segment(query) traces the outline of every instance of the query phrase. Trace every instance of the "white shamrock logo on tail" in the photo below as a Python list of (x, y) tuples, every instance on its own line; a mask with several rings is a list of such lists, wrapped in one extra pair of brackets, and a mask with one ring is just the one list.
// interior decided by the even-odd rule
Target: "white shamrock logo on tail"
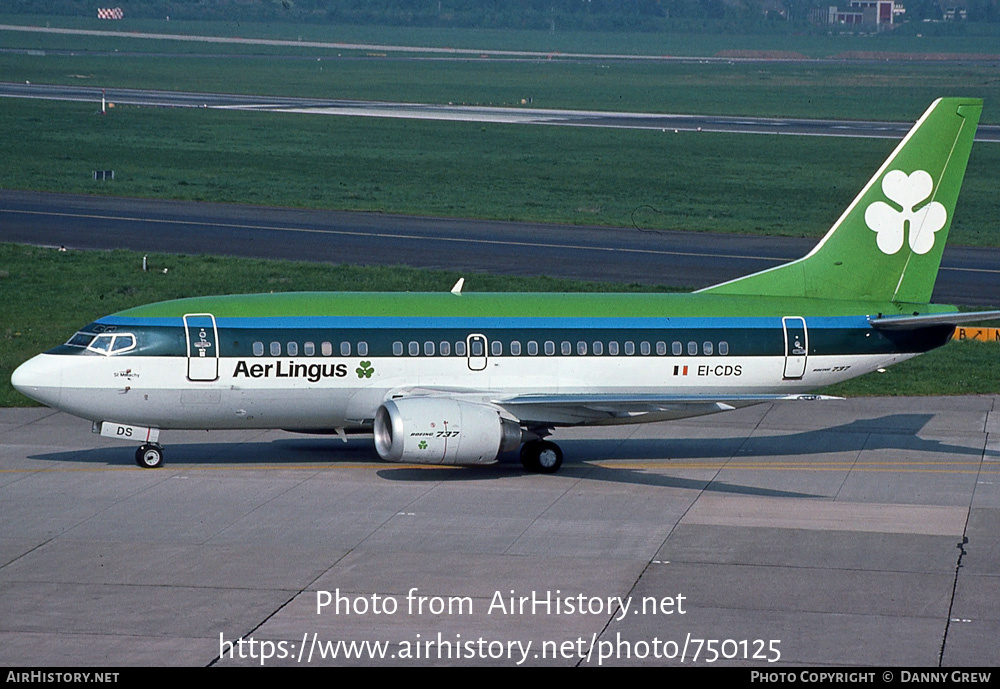
[(947, 220), (947, 212), (943, 204), (933, 201), (914, 212), (914, 207), (929, 197), (933, 191), (933, 180), (926, 171), (918, 170), (909, 175), (895, 169), (884, 176), (881, 187), (887, 198), (902, 207), (901, 212), (883, 201), (877, 201), (868, 206), (865, 212), (865, 220), (868, 227), (877, 233), (877, 245), (883, 253), (894, 254), (902, 248), (904, 237), (908, 232), (910, 250), (918, 254), (925, 254), (930, 251), (934, 244), (936, 232), (943, 228)]

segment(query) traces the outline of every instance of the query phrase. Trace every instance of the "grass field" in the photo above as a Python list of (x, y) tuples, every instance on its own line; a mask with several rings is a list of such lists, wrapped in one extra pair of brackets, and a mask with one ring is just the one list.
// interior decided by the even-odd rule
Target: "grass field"
[[(593, 60), (404, 59), (405, 54), (371, 58), (371, 51), (154, 40), (120, 37), (30, 33), (0, 30), (0, 47), (25, 49), (31, 54), (0, 54), (0, 74), (5, 81), (44, 83), (75, 83), (99, 86), (416, 102), (515, 105), (528, 98), (535, 107), (741, 115), (823, 117), (912, 121), (934, 99), (943, 95), (979, 96), (986, 101), (983, 122), (1000, 122), (1000, 80), (995, 63), (843, 61), (827, 62), (712, 63)], [(998, 36), (918, 37), (897, 34), (873, 36), (733, 36), (654, 34), (521, 32), (280, 24), (252, 24), (139, 20), (104, 22), (91, 18), (0, 16), (0, 22), (107, 31), (112, 30), (230, 37), (359, 42), (415, 46), (662, 55), (709, 55), (728, 50), (765, 50), (817, 55), (879, 51), (906, 54), (959, 52), (1000, 54)]]
[[(95, 105), (6, 100), (0, 112), (1, 187), (41, 190), (600, 225), (814, 236), (822, 234), (894, 144), (890, 141), (626, 132), (270, 114), (118, 108), (106, 118), (93, 117)], [(527, 99), (533, 106), (605, 110), (914, 120), (939, 94), (961, 93), (985, 98), (984, 121), (1000, 121), (1000, 79), (993, 65), (952, 63), (692, 64), (557, 60), (549, 61), (229, 58), (210, 55), (125, 54), (132, 44), (111, 55), (0, 54), (0, 74), (13, 81), (416, 102), (515, 105)], [(1000, 146), (980, 143), (974, 151), (952, 237), (957, 244), (1000, 245), (994, 202)], [(313, 26), (146, 22), (135, 29), (227, 35), (322, 38), (333, 28)], [(350, 40), (469, 45), (477, 38), (496, 42), (501, 34), (337, 27)], [(141, 44), (146, 51), (173, 49), (184, 43), (6, 32), (0, 34), (43, 51), (86, 41), (90, 49), (110, 50), (120, 40)], [(116, 169), (115, 184), (94, 185), (88, 178), (93, 169)], [(538, 35), (511, 33), (512, 47), (537, 48)], [(55, 24), (107, 29), (109, 23), (61, 18)], [(584, 34), (589, 40), (623, 40), (623, 35)], [(828, 37), (841, 47), (866, 37)], [(796, 37), (769, 37), (777, 47)]]
[[(10, 387), (9, 372), (32, 356), (67, 340), (76, 330), (99, 317), (137, 305), (182, 297), (229, 293), (251, 293), (313, 290), (402, 291), (448, 291), (460, 274), (395, 267), (330, 266), (307, 263), (174, 255), (149, 255), (149, 272), (141, 271), (142, 255), (134, 252), (70, 252), (0, 243), (0, 311), (4, 317), (0, 330), (0, 372), (0, 406), (17, 406), (31, 403)], [(886, 370), (822, 391), (839, 395), (905, 395), (994, 393), (1000, 389), (1000, 366), (995, 365), (999, 347), (995, 343), (958, 342)], [(537, 278), (524, 278), (466, 274), (466, 291), (490, 292), (503, 291), (649, 291), (648, 287)]]
[(285, 59), (261, 57), (90, 55), (0, 54), (0, 72), (4, 81), (192, 91), (411, 102), (517, 106), (527, 100), (533, 107), (615, 111), (890, 120), (914, 121), (937, 96), (960, 95), (985, 99), (983, 122), (1000, 122), (1000, 77), (994, 64), (912, 63), (734, 63), (730, 64), (545, 61), (350, 59)]
[[(795, 52), (813, 58), (825, 58), (851, 52), (872, 51), (902, 53), (998, 53), (997, 38), (1000, 29), (990, 24), (970, 25), (959, 35), (938, 35), (953, 27), (904, 27), (894, 32), (875, 35), (844, 34), (812, 35), (781, 34), (759, 35), (554, 31), (455, 29), (314, 24), (187, 21), (127, 18), (120, 22), (101, 21), (93, 17), (58, 17), (38, 15), (11, 15), (0, 12), (0, 24), (62, 27), (74, 29), (288, 40), (490, 50), (516, 50), (561, 53), (586, 53), (642, 55), (711, 56), (723, 51), (746, 50)], [(156, 51), (165, 49), (161, 43), (122, 38), (109, 40), (90, 37), (66, 37), (58, 42), (44, 43), (10, 32), (2, 40), (8, 47), (40, 47), (88, 50)], [(175, 41), (168, 50), (200, 53), (213, 52), (288, 52), (287, 48), (276, 49), (260, 46), (222, 45)]]
[[(1, 187), (39, 190), (599, 225), (817, 236), (825, 230), (893, 146), (892, 141), (683, 134), (343, 118), (278, 114), (117, 108), (106, 118), (94, 117), (95, 105), (7, 100), (0, 109)], [(0, 54), (0, 75), (14, 81), (417, 102), (516, 105), (527, 99), (534, 107), (913, 120), (941, 93), (961, 93), (985, 98), (984, 121), (1000, 121), (1000, 79), (993, 65), (952, 63), (692, 64), (590, 61), (425, 60), (187, 56), (124, 53), (106, 55)], [(952, 237), (957, 244), (1000, 245), (994, 198), (1000, 167), (1000, 146), (982, 143), (974, 149)], [(230, 35), (292, 37), (296, 27), (154, 22), (136, 29)], [(387, 31), (340, 27), (349, 34), (345, 39), (440, 44), (447, 36), (469, 46), (479, 32)], [(178, 43), (6, 32), (0, 34), (44, 51), (88, 40), (109, 51), (117, 40), (140, 42), (146, 51), (173, 49)], [(116, 182), (97, 186), (88, 180), (93, 169), (116, 169)], [(63, 24), (107, 28), (107, 22), (59, 19)], [(331, 27), (307, 26), (303, 38), (318, 38)], [(513, 33), (514, 47), (534, 47), (528, 37)], [(593, 40), (621, 40), (623, 35), (586, 35)], [(864, 37), (828, 37), (852, 42)], [(779, 44), (794, 37), (770, 37)]]
[[(806, 236), (821, 236), (896, 144), (890, 140), (839, 139), (477, 124), (188, 109), (117, 108), (102, 118), (93, 104), (6, 100), (0, 112), (1, 187), (52, 191), (481, 218), (652, 228)], [(1000, 145), (976, 145), (950, 239), (956, 243), (986, 246), (999, 244), (995, 191), (1000, 164)], [(94, 183), (91, 171), (115, 169), (115, 181)]]

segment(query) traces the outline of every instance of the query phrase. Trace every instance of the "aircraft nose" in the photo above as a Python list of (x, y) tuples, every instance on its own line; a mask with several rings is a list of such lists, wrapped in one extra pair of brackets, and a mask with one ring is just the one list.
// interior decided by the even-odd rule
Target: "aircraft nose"
[(43, 354), (34, 357), (20, 365), (11, 375), (11, 383), (16, 390), (26, 396), (45, 405), (54, 407), (58, 406), (62, 382), (62, 367), (58, 357)]

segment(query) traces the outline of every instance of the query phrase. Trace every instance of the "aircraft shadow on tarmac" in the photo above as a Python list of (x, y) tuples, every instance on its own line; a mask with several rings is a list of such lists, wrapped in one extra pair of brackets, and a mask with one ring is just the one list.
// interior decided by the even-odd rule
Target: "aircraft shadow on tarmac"
[[(740, 470), (741, 460), (772, 460), (778, 465), (783, 457), (796, 457), (826, 469), (821, 457), (842, 453), (845, 472), (861, 451), (897, 451), (908, 455), (925, 454), (958, 455), (966, 459), (983, 457), (983, 448), (918, 437), (917, 433), (933, 418), (934, 414), (895, 414), (869, 419), (862, 419), (829, 428), (773, 435), (724, 434), (710, 438), (560, 439), (567, 460), (559, 473), (584, 479), (775, 497), (822, 497), (817, 495), (726, 483), (713, 478), (683, 478), (670, 474), (672, 462), (685, 462), (683, 472), (721, 470), (720, 460), (727, 461), (726, 470)], [(322, 436), (305, 436), (262, 442), (175, 443), (167, 448), (167, 470), (171, 460), (190, 466), (281, 469), (295, 467), (317, 468), (360, 463), (381, 463), (368, 438), (343, 443), (338, 439)], [(517, 453), (503, 453), (497, 466), (469, 467), (419, 467), (385, 464), (377, 469), (378, 477), (394, 481), (482, 481), (509, 478), (512, 470), (520, 471)], [(32, 455), (30, 459), (96, 465), (133, 465), (134, 447), (124, 446)], [(626, 462), (659, 460), (657, 467), (614, 466), (616, 461)], [(710, 459), (703, 469), (690, 463)], [(985, 450), (990, 457), (1000, 457), (1000, 452)], [(761, 469), (761, 461), (745, 470)], [(798, 468), (808, 472), (808, 464)]]
[[(582, 480), (684, 489), (698, 491), (726, 493), (763, 497), (806, 498), (822, 498), (826, 495), (766, 488), (754, 485), (740, 485), (713, 478), (687, 478), (670, 474), (669, 466), (658, 466), (659, 473), (652, 473), (647, 469), (628, 467), (608, 467), (576, 462), (564, 464), (558, 475), (576, 478)], [(440, 481), (443, 477), (410, 466), (377, 471), (379, 477), (390, 481)], [(505, 472), (494, 467), (471, 467), (447, 476), (446, 481), (478, 481), (509, 477), (511, 472)], [(516, 457), (506, 460), (501, 456), (500, 464), (511, 464), (511, 469), (522, 470)], [(525, 473), (529, 478), (538, 475)], [(686, 472), (690, 473), (691, 469), (687, 467)]]
[[(646, 460), (755, 459), (778, 459), (784, 457), (808, 457), (866, 451), (895, 450), (908, 453), (934, 453), (981, 457), (984, 451), (982, 447), (955, 444), (932, 438), (922, 438), (918, 434), (935, 415), (911, 413), (856, 420), (839, 426), (796, 432), (784, 432), (779, 428), (766, 429), (765, 433), (756, 432), (752, 435), (737, 432), (726, 436), (724, 426), (716, 437), (641, 438), (624, 441), (611, 439), (571, 440), (559, 441), (567, 457), (588, 460)], [(1000, 452), (987, 450), (985, 455), (1000, 457)]]

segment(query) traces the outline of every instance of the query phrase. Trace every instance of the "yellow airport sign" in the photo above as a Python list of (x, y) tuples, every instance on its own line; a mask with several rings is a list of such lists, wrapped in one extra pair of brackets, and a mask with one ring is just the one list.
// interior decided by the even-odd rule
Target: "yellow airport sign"
[(956, 327), (953, 337), (956, 340), (966, 340), (987, 341), (1000, 343), (1000, 328), (972, 327)]

